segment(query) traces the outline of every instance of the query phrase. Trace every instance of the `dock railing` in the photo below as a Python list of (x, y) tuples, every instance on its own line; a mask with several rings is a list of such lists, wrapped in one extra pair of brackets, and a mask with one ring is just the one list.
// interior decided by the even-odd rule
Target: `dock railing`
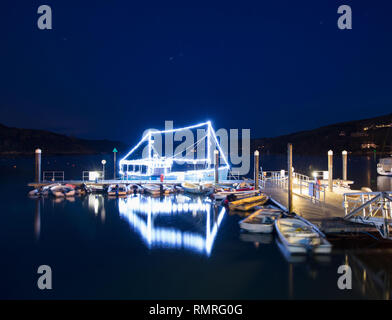
[(82, 176), (82, 180), (85, 181), (98, 181), (103, 180), (104, 175), (103, 172), (104, 171), (83, 171)]
[(240, 180), (240, 175), (238, 171), (229, 170), (228, 174), (227, 178), (228, 176), (228, 180)]
[(42, 181), (46, 182), (50, 181), (53, 182), (57, 181), (62, 182), (64, 181), (64, 171), (43, 171)]
[[(317, 184), (314, 179), (306, 175), (294, 172), (293, 175), (293, 193), (310, 197), (311, 199), (318, 200), (323, 199), (324, 202), (326, 198), (326, 189), (324, 185)], [(260, 175), (260, 186), (265, 189), (267, 182), (273, 183), (273, 184), (286, 189), (288, 188), (288, 172), (285, 170), (278, 171), (263, 171)]]
[(343, 205), (345, 212), (344, 219), (359, 223), (372, 225), (377, 228), (377, 229), (384, 238), (390, 238), (389, 228), (392, 224), (392, 191), (385, 191), (381, 192), (363, 192), (345, 193), (343, 196)]
[(259, 174), (259, 178), (260, 186), (265, 187), (266, 183), (271, 182), (278, 185), (283, 186), (285, 185), (287, 178), (287, 171), (283, 170), (279, 171), (263, 171)]

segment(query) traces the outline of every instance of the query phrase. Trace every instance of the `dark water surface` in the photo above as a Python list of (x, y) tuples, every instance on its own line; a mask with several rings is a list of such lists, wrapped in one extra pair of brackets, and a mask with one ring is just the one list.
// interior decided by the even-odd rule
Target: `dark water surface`
[[(276, 242), (275, 236), (255, 235), (241, 233), (238, 227), (239, 216), (229, 214), (206, 199), (183, 195), (154, 199), (140, 195), (119, 199), (98, 195), (89, 195), (68, 200), (56, 200), (49, 198), (38, 200), (28, 198), (26, 183), (33, 179), (34, 159), (0, 159), (1, 188), (0, 215), (0, 244), (1, 262), (0, 299), (61, 299), (65, 298), (78, 299), (112, 298), (123, 299), (209, 299), (351, 299), (366, 298), (389, 299), (392, 281), (392, 254), (390, 250), (362, 249), (334, 249), (330, 256), (287, 259)], [(368, 186), (373, 189), (392, 190), (391, 179), (377, 178), (375, 158), (349, 157), (349, 178), (355, 180), (355, 187)], [(80, 179), (82, 170), (100, 169), (101, 156), (79, 157), (48, 157), (43, 159), (43, 169), (48, 170), (64, 170), (66, 179)], [(295, 157), (294, 162), (295, 170), (306, 174), (326, 168), (326, 157)], [(42, 291), (37, 288), (37, 267), (46, 264), (53, 269), (53, 290)], [(337, 286), (338, 275), (337, 268), (346, 262), (352, 267), (353, 275), (352, 290), (339, 290)], [(264, 170), (277, 170), (286, 166), (285, 156), (268, 156), (261, 159)], [(341, 176), (340, 160), (336, 157), (335, 162), (336, 171), (335, 178)], [(107, 173), (111, 173), (111, 157), (107, 156)]]

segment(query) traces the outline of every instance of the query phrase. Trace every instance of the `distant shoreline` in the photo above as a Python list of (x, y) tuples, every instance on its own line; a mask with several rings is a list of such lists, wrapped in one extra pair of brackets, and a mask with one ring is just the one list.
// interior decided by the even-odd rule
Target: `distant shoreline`
[[(46, 153), (44, 152), (43, 151), (42, 156), (78, 156), (99, 155), (107, 155), (112, 153), (110, 152), (88, 152), (84, 153), (76, 152), (68, 152), (56, 153), (50, 152)], [(17, 151), (11, 152), (13, 151), (9, 151), (5, 152), (0, 152), (0, 157), (4, 158), (17, 157), (34, 157), (35, 153), (33, 152), (21, 152)]]

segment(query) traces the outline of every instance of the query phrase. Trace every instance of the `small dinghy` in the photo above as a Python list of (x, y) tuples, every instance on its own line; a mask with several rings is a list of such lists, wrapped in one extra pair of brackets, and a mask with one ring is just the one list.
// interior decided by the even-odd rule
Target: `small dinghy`
[(271, 233), (273, 232), (274, 222), (274, 218), (270, 216), (266, 215), (263, 214), (258, 211), (249, 216), (243, 220), (239, 222), (240, 228), (253, 233)]
[(142, 189), (141, 187), (136, 184), (130, 184), (126, 185), (128, 195), (129, 194), (135, 194), (139, 192), (140, 194), (140, 191), (138, 190)]
[(105, 191), (105, 187), (103, 185), (93, 184), (89, 184), (85, 186), (90, 190), (91, 190), (91, 193), (104, 193)]
[(175, 185), (173, 186), (175, 193), (184, 193), (184, 189), (180, 186), (182, 185)]
[(64, 197), (71, 197), (75, 196), (75, 192), (76, 193), (74, 188), (68, 185), (60, 185), (50, 188), (50, 190), (51, 194), (54, 196), (59, 198)]
[[(142, 186), (145, 192), (148, 193), (153, 196), (159, 196), (161, 194), (161, 190), (159, 185), (151, 184), (144, 184)], [(163, 195), (163, 190), (162, 193)]]
[(113, 184), (109, 186), (107, 192), (109, 196), (123, 196), (127, 195), (128, 191), (127, 186), (124, 184)]
[(49, 195), (50, 191), (51, 188), (56, 186), (60, 186), (60, 184), (56, 183), (57, 184), (52, 184), (45, 186), (41, 186), (38, 188), (32, 190), (28, 192), (28, 196), (30, 197), (34, 197), (45, 196)]
[(143, 187), (140, 185), (136, 185), (137, 194), (138, 193), (143, 194), (145, 192)]
[(81, 184), (81, 185), (75, 187), (75, 191), (77, 195), (84, 195), (88, 193), (91, 193), (91, 189), (86, 186), (85, 184)]
[(186, 182), (185, 182), (181, 184), (181, 186), (185, 192), (193, 194), (204, 194), (210, 191), (212, 191), (212, 185), (206, 185), (194, 183)]
[(144, 193), (144, 190), (140, 185), (136, 184), (130, 184), (126, 187), (128, 187), (128, 193), (132, 194), (141, 193), (139, 194)]
[(260, 193), (257, 191), (252, 191), (254, 190), (247, 191), (229, 190), (231, 191), (224, 190), (226, 191), (219, 191), (215, 193), (214, 194), (214, 198), (217, 200), (223, 200), (227, 198), (227, 197), (231, 198), (232, 201), (241, 199), (246, 197), (258, 195)]
[(274, 207), (264, 207), (262, 206), (257, 208), (257, 211), (254, 212), (260, 214), (267, 216), (273, 217), (274, 218), (278, 218), (282, 216), (283, 212), (282, 210)]
[(234, 201), (230, 202), (229, 203), (228, 205), (230, 210), (248, 211), (253, 209), (257, 206), (261, 206), (267, 202), (268, 198), (266, 195), (262, 194), (258, 196), (249, 197)]
[(164, 190), (164, 194), (167, 195), (174, 193), (175, 193), (178, 191), (176, 190), (174, 185), (165, 185), (163, 186)]
[(312, 224), (304, 219), (295, 217), (291, 218), (282, 218), (275, 221), (276, 230), (282, 243), (291, 254), (305, 254), (309, 251), (318, 254), (327, 254), (331, 252), (332, 246), (325, 238), (325, 236)]
[(249, 184), (250, 183), (243, 182), (239, 184), (236, 188), (237, 191), (249, 191), (254, 190), (254, 187)]

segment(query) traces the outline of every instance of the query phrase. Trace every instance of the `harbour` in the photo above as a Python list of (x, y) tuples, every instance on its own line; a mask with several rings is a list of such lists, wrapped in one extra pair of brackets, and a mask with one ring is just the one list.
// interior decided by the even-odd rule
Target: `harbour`
[[(155, 196), (162, 196), (177, 192), (203, 195), (208, 194), (212, 200), (225, 200), (231, 194), (240, 194), (236, 189), (242, 185), (245, 189), (238, 189), (244, 192), (257, 191), (266, 195), (272, 203), (286, 213), (294, 213), (314, 224), (328, 235), (339, 236), (346, 234), (353, 238), (364, 233), (372, 234), (376, 240), (378, 235), (385, 239), (389, 239), (389, 230), (392, 214), (391, 191), (379, 193), (373, 192), (369, 187), (364, 187), (360, 190), (353, 190), (349, 187), (355, 182), (347, 179), (347, 151), (342, 151), (342, 173), (343, 179), (333, 179), (332, 151), (328, 151), (328, 171), (313, 171), (312, 178), (300, 173), (288, 171), (292, 168), (292, 146), (288, 145), (288, 156), (289, 170), (263, 171), (259, 161), (259, 152), (255, 150), (253, 176), (258, 179), (240, 179), (229, 171), (229, 179), (221, 180), (218, 168), (219, 162), (219, 151), (215, 150), (215, 169), (211, 169), (213, 181), (202, 181), (201, 175), (196, 179), (194, 175), (190, 176), (190, 184), (186, 180), (170, 179), (165, 182), (165, 177), (162, 173), (154, 178), (152, 174), (137, 178), (104, 179), (104, 171), (83, 171), (83, 180), (64, 180), (64, 171), (45, 171), (42, 177), (52, 177), (41, 182), (41, 149), (36, 149), (35, 166), (35, 181), (27, 185), (34, 188), (36, 192), (52, 186), (71, 186), (79, 191), (106, 193), (113, 196), (119, 196), (118, 188), (125, 189), (120, 195), (135, 194), (142, 192)], [(250, 205), (243, 211), (252, 212), (255, 205)], [(243, 194), (251, 199), (258, 194)], [(165, 175), (170, 167), (164, 163)], [(376, 198), (381, 197), (382, 203), (377, 205)], [(185, 184), (191, 185), (192, 190), (186, 190)], [(359, 216), (357, 207), (363, 207)], [(206, 192), (198, 192), (206, 186)], [(370, 205), (366, 213), (367, 202)], [(107, 161), (102, 161), (103, 167)], [(380, 169), (378, 164), (377, 169), (378, 174)], [(139, 159), (136, 163), (143, 163)]]
[[(75, 282), (66, 285), (69, 290), (55, 296), (62, 298), (73, 296), (80, 280), (87, 284), (76, 296), (93, 298), (112, 297), (176, 298), (180, 296), (191, 298), (206, 294), (205, 287), (209, 291), (207, 298), (235, 298), (241, 295), (250, 299), (277, 298), (339, 298), (346, 299), (372, 297), (384, 299), (390, 294), (388, 278), (380, 277), (381, 272), (389, 273), (388, 257), (392, 252), (379, 235), (376, 241), (361, 231), (354, 238), (348, 233), (349, 239), (341, 238), (332, 241), (333, 247), (331, 254), (310, 256), (297, 255), (287, 256), (274, 235), (242, 232), (237, 225), (243, 217), (229, 211), (221, 212), (210, 199), (181, 193), (160, 197), (151, 197), (145, 194), (129, 195), (125, 197), (110, 197), (102, 193), (64, 198), (42, 197), (35, 199), (25, 196), (32, 187), (24, 184), (26, 175), (34, 176), (34, 159), (7, 159), (9, 170), (4, 172), (5, 160), (2, 161), (3, 175), (6, 181), (17, 183), (14, 191), (3, 189), (4, 196), (13, 207), (12, 211), (8, 208), (6, 212), (21, 212), (7, 216), (9, 229), (2, 234), (12, 242), (15, 250), (27, 249), (36, 257), (27, 258), (27, 250), (22, 253), (28, 263), (41, 260), (45, 256), (53, 256), (49, 261), (63, 275), (57, 280), (64, 285), (68, 278), (67, 271), (61, 267), (67, 258), (80, 270)], [(53, 157), (42, 154), (42, 169), (64, 169), (65, 177), (76, 177), (86, 168), (99, 170), (102, 156)], [(345, 261), (353, 265), (355, 260), (355, 279), (364, 285), (359, 291), (344, 293), (330, 283), (336, 279), (336, 267)], [(353, 169), (366, 167), (368, 162), (376, 164), (373, 159), (349, 157), (349, 177), (360, 182), (355, 188), (366, 186), (378, 191), (376, 165), (368, 166), (375, 171), (363, 172), (363, 176), (352, 174)], [(272, 183), (265, 190), (278, 203), (287, 208), (287, 192), (282, 185)], [(279, 172), (287, 156), (264, 156), (262, 164)], [(322, 203), (314, 203), (312, 207), (314, 213), (306, 218), (316, 224), (325, 213), (317, 214), (318, 210), (327, 210)], [(27, 290), (23, 281), (18, 283), (14, 291), (19, 297), (22, 290), (26, 297), (39, 297), (41, 293)], [(113, 290), (93, 290), (97, 277), (103, 281), (112, 284)], [(314, 157), (301, 162), (294, 157), (295, 168), (315, 162), (320, 170), (324, 166)], [(303, 290), (304, 284), (310, 288), (314, 286), (327, 288), (317, 295), (310, 296)], [(251, 283), (230, 279), (229, 275), (239, 270), (247, 276)], [(182, 269), (175, 280), (169, 276), (179, 265)], [(191, 293), (181, 283), (190, 282), (193, 289)], [(111, 171), (110, 157), (106, 157), (108, 173)], [(23, 263), (11, 275), (29, 266)], [(118, 271), (116, 275), (111, 275), (110, 271), (115, 265)], [(152, 291), (147, 291), (144, 281), (149, 281)], [(298, 211), (296, 207), (296, 193), (294, 193), (294, 209)], [(207, 207), (210, 219), (209, 225), (206, 219)], [(207, 237), (207, 224), (212, 235)], [(341, 206), (339, 213), (344, 217), (344, 210)], [(260, 277), (268, 273), (270, 280)], [(304, 203), (311, 203), (304, 194)], [(175, 233), (180, 240), (171, 240)], [(102, 256), (111, 257), (106, 261), (102, 261)], [(371, 256), (373, 261), (370, 266), (367, 260)], [(362, 277), (365, 272), (373, 276)], [(371, 184), (365, 184), (369, 176)], [(149, 215), (154, 222), (149, 224)], [(11, 261), (16, 259), (7, 254)], [(157, 277), (163, 273), (165, 278)], [(245, 181), (252, 181), (250, 176)], [(129, 286), (136, 288), (130, 291)], [(63, 248), (60, 252), (55, 248)]]
[[(15, 2), (4, 3), (3, 32), (0, 138), (0, 300), (36, 301), (45, 304), (64, 302), (62, 309), (73, 313), (71, 302), (87, 301), (88, 312), (101, 311), (105, 300), (121, 300), (120, 304), (132, 318), (188, 318), (224, 316), (253, 319), (270, 310), (296, 315), (302, 305), (296, 300), (318, 300), (343, 303), (351, 317), (366, 304), (353, 308), (350, 300), (392, 300), (392, 143), (391, 82), (390, 3), (373, 5), (368, 0), (345, 3), (310, 1), (299, 4), (295, 1), (141, 2), (87, 2), (64, 2), (54, 4)], [(119, 309), (108, 304), (111, 316)], [(322, 306), (326, 309), (336, 314), (338, 308)]]

